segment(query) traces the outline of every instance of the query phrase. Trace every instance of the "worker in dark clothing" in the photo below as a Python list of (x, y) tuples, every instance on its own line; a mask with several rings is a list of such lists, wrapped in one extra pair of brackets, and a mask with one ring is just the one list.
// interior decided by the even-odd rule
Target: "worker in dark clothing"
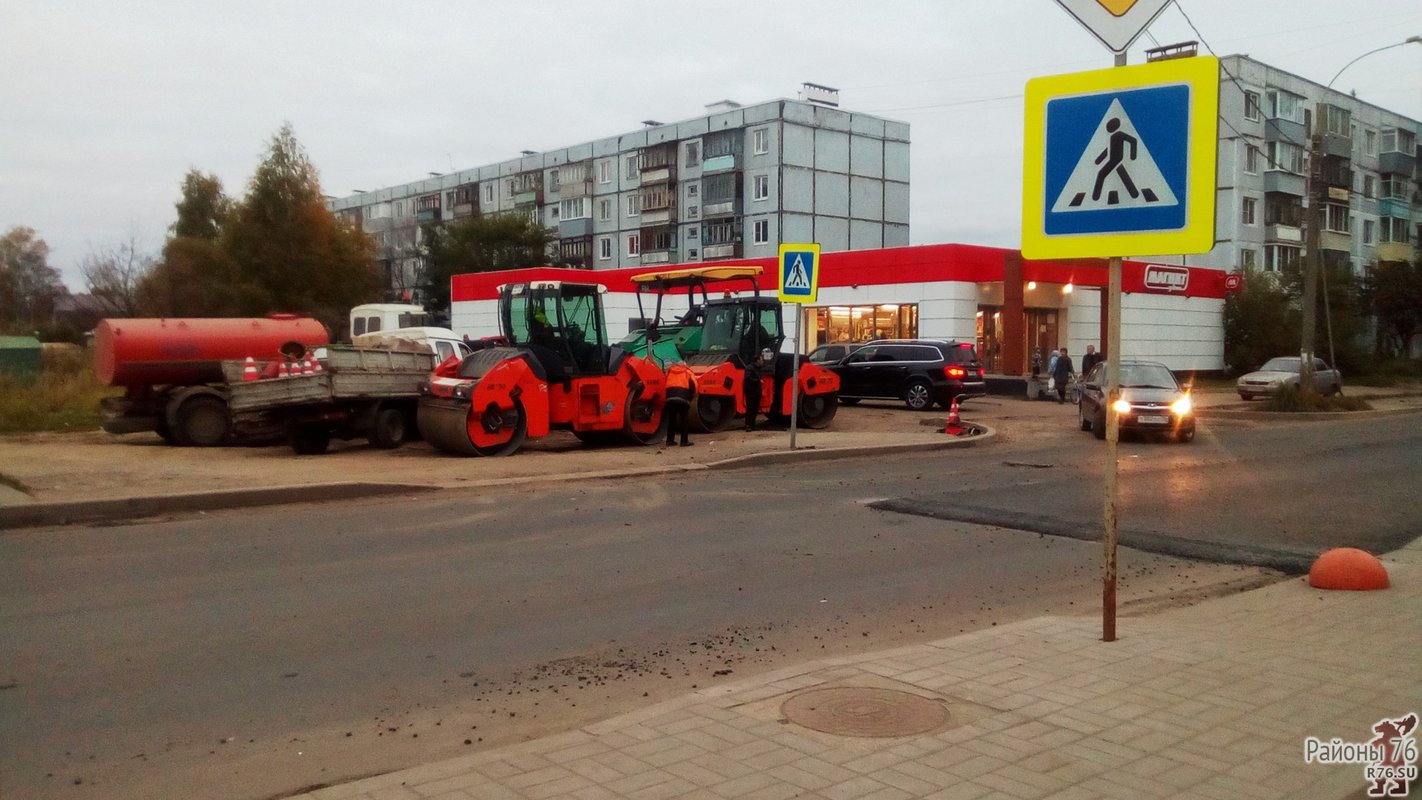
[(746, 365), (743, 386), (746, 405), (745, 422), (745, 431), (755, 431), (755, 421), (760, 409), (762, 392), (761, 378), (767, 363), (766, 355), (770, 351), (762, 350), (753, 360)]
[(666, 446), (673, 446), (678, 430), (680, 433), (680, 446), (685, 447), (693, 445), (689, 440), (689, 411), (696, 394), (695, 376), (684, 362), (677, 362), (667, 370), (667, 397), (666, 401), (667, 431)]

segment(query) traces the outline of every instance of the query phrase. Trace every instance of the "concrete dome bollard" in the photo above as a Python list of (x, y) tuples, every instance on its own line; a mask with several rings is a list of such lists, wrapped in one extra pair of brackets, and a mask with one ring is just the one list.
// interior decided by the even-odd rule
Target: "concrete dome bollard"
[(1316, 588), (1334, 590), (1352, 590), (1356, 591), (1386, 589), (1390, 584), (1387, 571), (1379, 559), (1363, 550), (1352, 548), (1335, 548), (1323, 552), (1314, 563), (1309, 572), (1309, 585)]

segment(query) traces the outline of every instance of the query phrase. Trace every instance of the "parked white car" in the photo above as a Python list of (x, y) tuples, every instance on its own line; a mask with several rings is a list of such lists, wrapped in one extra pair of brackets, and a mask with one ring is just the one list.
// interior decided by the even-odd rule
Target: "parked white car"
[[(1242, 375), (1237, 382), (1237, 392), (1242, 399), (1247, 401), (1255, 398), (1277, 394), (1284, 385), (1298, 385), (1301, 362), (1300, 357), (1277, 357), (1269, 360), (1257, 371)], [(1331, 368), (1320, 358), (1313, 358), (1315, 388), (1321, 393), (1327, 395), (1336, 394), (1341, 391), (1341, 372)]]

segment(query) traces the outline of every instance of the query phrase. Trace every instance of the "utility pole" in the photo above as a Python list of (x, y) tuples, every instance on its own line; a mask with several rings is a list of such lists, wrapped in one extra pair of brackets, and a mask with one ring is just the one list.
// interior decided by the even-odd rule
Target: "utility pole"
[(1321, 264), (1321, 232), (1325, 216), (1323, 204), (1324, 187), (1322, 134), (1320, 127), (1321, 114), (1316, 113), (1313, 122), (1314, 129), (1310, 133), (1307, 225), (1305, 239), (1300, 356), (1300, 389), (1308, 393), (1314, 389), (1313, 359), (1316, 323), (1317, 285)]

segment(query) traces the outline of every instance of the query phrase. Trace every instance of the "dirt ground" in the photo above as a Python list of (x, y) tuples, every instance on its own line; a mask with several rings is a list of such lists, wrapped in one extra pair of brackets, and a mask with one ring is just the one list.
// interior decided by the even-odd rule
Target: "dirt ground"
[[(363, 440), (333, 443), (330, 454), (299, 457), (284, 445), (201, 448), (170, 447), (154, 434), (113, 435), (98, 431), (0, 436), (0, 504), (114, 499), (222, 490), (282, 487), (357, 481), (443, 487), (448, 488), (542, 476), (688, 468), (754, 454), (791, 450), (789, 430), (764, 429), (748, 433), (738, 428), (714, 434), (693, 435), (694, 447), (588, 447), (564, 431), (528, 443), (513, 456), (498, 458), (464, 457), (442, 453), (419, 441), (388, 451), (373, 448)], [(876, 402), (842, 407), (828, 431), (796, 431), (796, 450), (944, 442), (945, 411), (911, 412), (898, 403)], [(990, 396), (962, 403), (962, 420), (991, 428), (994, 446), (1041, 441), (1043, 437), (1078, 436), (1074, 406), (1014, 397)], [(1217, 390), (1196, 393), (1206, 426), (1212, 413), (1257, 418), (1258, 403), (1240, 403), (1232, 393)], [(1422, 406), (1422, 397), (1413, 388), (1372, 392), (1375, 410)], [(21, 493), (4, 491), (7, 484)]]

